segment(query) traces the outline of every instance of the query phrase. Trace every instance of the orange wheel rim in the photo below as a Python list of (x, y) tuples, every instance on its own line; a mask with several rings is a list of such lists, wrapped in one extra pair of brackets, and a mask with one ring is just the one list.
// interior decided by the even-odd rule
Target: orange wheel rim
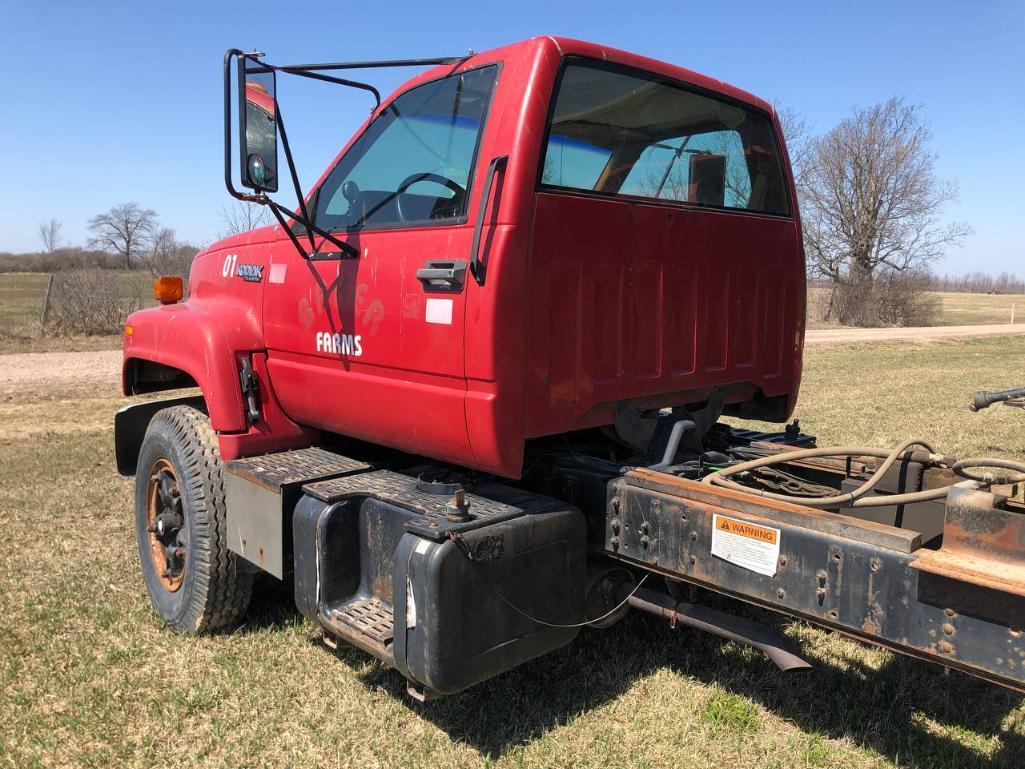
[(163, 587), (170, 592), (175, 592), (180, 588), (186, 572), (187, 532), (185, 521), (184, 505), (173, 466), (167, 458), (158, 458), (150, 469), (147, 493), (147, 530), (150, 556), (156, 573)]

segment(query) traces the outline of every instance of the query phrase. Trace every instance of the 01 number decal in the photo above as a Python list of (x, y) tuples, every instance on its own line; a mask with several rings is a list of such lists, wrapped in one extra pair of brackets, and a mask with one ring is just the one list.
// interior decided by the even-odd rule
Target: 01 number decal
[(230, 254), (226, 256), (222, 269), (222, 277), (227, 278), (234, 276), (237, 260), (237, 254)]

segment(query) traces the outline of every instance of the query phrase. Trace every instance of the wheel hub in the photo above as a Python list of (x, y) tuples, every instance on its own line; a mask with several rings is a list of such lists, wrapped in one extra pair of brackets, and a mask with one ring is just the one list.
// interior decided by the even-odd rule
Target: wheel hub
[(187, 534), (182, 497), (172, 465), (168, 460), (161, 458), (156, 461), (151, 470), (147, 498), (147, 531), (149, 535), (150, 553), (156, 573), (165, 589), (173, 593), (181, 586), (186, 570)]

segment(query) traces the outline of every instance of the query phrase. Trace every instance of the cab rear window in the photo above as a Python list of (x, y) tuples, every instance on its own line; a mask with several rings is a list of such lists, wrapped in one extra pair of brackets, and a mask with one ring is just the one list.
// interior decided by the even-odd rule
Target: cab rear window
[(728, 100), (711, 97), (659, 76), (598, 62), (569, 59), (563, 66), (547, 131), (546, 149), (540, 173), (541, 186), (603, 195), (647, 199), (779, 215), (790, 215), (788, 188), (771, 120), (763, 113)]

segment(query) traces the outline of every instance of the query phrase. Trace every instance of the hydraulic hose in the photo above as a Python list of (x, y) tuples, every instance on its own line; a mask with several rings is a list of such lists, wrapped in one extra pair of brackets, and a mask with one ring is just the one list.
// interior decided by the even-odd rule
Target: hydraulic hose
[(969, 407), (971, 411), (976, 412), (987, 408), (995, 403), (1025, 398), (1025, 388), (1017, 388), (1013, 389), (993, 392), (989, 391), (980, 391), (975, 393), (972, 404)]
[[(814, 507), (867, 507), (909, 503), (944, 497), (949, 487), (890, 496), (861, 498), (875, 487), (894, 463), (912, 446), (922, 447), (930, 453), (930, 460), (939, 463), (942, 459), (928, 442), (918, 438), (912, 438), (905, 441), (889, 452), (874, 447), (826, 447), (796, 450), (759, 458), (718, 470), (702, 479), (704, 483), (746, 492), (771, 499)], [(855, 490), (840, 495), (814, 498), (779, 494), (744, 486), (728, 479), (728, 477), (755, 469), (798, 460), (822, 457), (849, 457), (868, 456), (884, 459), (879, 467), (871, 477)]]
[[(1008, 460), (994, 459), (973, 459), (958, 460), (951, 468), (954, 473), (966, 479), (987, 485), (1011, 485), (1025, 482), (1025, 464)], [(966, 472), (972, 468), (996, 468), (1011, 471), (1011, 474), (975, 473)]]
[[(721, 469), (705, 477), (703, 482), (779, 501), (813, 507), (849, 507), (856, 508), (898, 505), (928, 501), (945, 497), (954, 484), (915, 492), (865, 497), (878, 483), (893, 464), (912, 446), (922, 447), (929, 452), (928, 462), (936, 466), (950, 466), (954, 473), (981, 486), (1025, 484), (1025, 464), (1002, 459), (974, 458), (957, 461), (951, 465), (949, 459), (937, 454), (930, 444), (921, 439), (913, 438), (905, 441), (891, 451), (870, 447), (829, 447), (795, 450), (763, 457)], [(883, 462), (871, 477), (853, 491), (829, 497), (808, 497), (780, 494), (745, 486), (728, 479), (732, 476), (759, 468), (777, 465), (799, 460), (821, 457), (851, 457), (866, 456), (882, 458)], [(979, 467), (1009, 470), (1010, 474), (972, 473), (967, 471)]]

